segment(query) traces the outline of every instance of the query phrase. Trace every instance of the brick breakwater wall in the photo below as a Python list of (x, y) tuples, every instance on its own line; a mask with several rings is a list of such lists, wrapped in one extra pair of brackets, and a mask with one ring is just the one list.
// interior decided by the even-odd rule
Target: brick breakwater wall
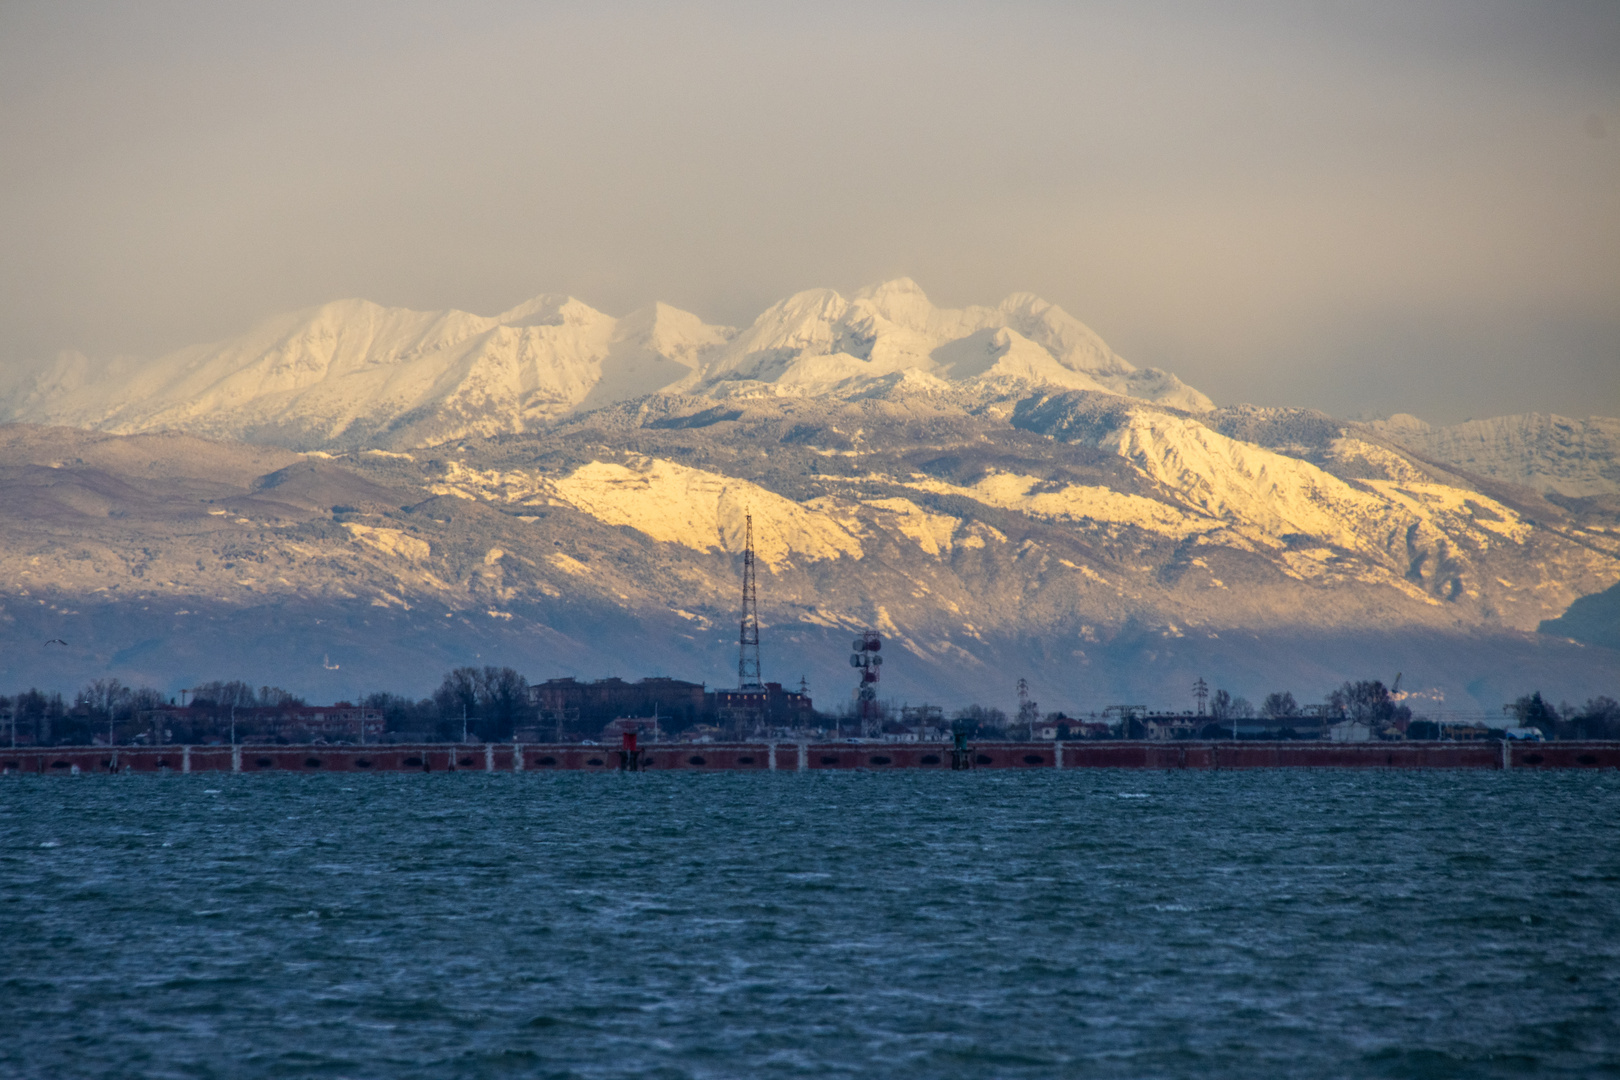
[[(245, 773), (484, 772), (621, 771), (628, 764), (646, 772), (952, 769), (952, 746), (932, 743), (805, 743), (643, 744), (631, 762), (617, 747), (564, 744), (281, 745), (15, 748), (0, 750), (0, 770), (9, 775), (82, 775), (92, 773)], [(1127, 768), (1140, 769), (1366, 768), (1429, 769), (1620, 769), (1620, 742), (1415, 742), (1343, 744), (1309, 742), (1113, 741), (1107, 742), (972, 742), (966, 763), (977, 769)]]

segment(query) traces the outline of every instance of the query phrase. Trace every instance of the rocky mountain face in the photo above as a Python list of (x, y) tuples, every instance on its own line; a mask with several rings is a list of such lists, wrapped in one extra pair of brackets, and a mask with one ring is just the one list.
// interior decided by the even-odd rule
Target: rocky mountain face
[(1426, 457), (1478, 475), (1529, 488), (1546, 495), (1595, 500), (1615, 507), (1620, 499), (1620, 419), (1593, 417), (1583, 420), (1533, 413), (1434, 427), (1404, 413), (1367, 427), (1389, 440)]
[(1478, 708), (1533, 684), (1573, 695), (1612, 691), (1618, 653), (1533, 632), (1576, 600), (1620, 581), (1620, 529), (1588, 521), (1523, 489), (1479, 486), (1359, 429), (1314, 414), (1246, 409), (1191, 413), (1109, 393), (1050, 389), (990, 401), (952, 386), (846, 399), (803, 396), (651, 396), (576, 415), (536, 432), (461, 439), (414, 451), (299, 452), (174, 435), (118, 436), (15, 424), (0, 430), (0, 563), (8, 681), (75, 680), (106, 673), (174, 688), (202, 677), (248, 677), (331, 698), (386, 686), (422, 693), (452, 663), (511, 663), (532, 677), (667, 674), (731, 683), (744, 516), (754, 518), (768, 679), (807, 679), (825, 706), (854, 686), (842, 664), (852, 632), (875, 626), (893, 640), (884, 690), (909, 701), (1002, 703), (1023, 675), (1047, 708), (1096, 708), (1118, 701), (1176, 706), (1199, 673), (1251, 698), (1280, 687), (1310, 696), (1347, 677), (1406, 675), (1406, 685), (1452, 708)]
[(544, 297), (496, 317), (405, 312), (349, 301), (270, 321), (241, 338), (141, 364), (94, 365), (80, 357), (12, 376), (0, 396), (15, 421), (0, 431), (0, 680), (71, 688), (106, 673), (175, 690), (204, 678), (249, 678), (329, 700), (383, 688), (422, 694), (457, 663), (509, 663), (532, 677), (666, 674), (733, 685), (741, 542), (751, 516), (760, 564), (766, 677), (794, 685), (803, 676), (824, 707), (848, 697), (847, 639), (870, 627), (891, 637), (884, 692), (915, 702), (1008, 704), (1016, 679), (1028, 677), (1044, 707), (1086, 711), (1119, 701), (1174, 708), (1198, 675), (1254, 700), (1276, 688), (1310, 699), (1345, 678), (1404, 676), (1418, 706), (1487, 710), (1531, 687), (1570, 697), (1615, 692), (1620, 654), (1562, 617), (1571, 604), (1620, 582), (1620, 517), (1602, 500), (1604, 422), (1588, 422), (1581, 457), (1556, 425), (1505, 425), (1528, 465), (1505, 450), (1489, 461), (1414, 423), (1354, 424), (1305, 410), (1219, 407), (1166, 372), (1134, 369), (1063, 311), (1025, 294), (991, 307), (941, 310), (903, 280), (845, 298), (826, 290), (797, 294), (735, 331), (661, 305), (615, 320), (569, 298)]

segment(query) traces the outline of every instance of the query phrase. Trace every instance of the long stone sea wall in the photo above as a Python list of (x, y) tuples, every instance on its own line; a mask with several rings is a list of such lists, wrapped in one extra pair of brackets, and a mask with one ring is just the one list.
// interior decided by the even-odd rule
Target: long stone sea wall
[(573, 744), (220, 745), (143, 747), (20, 747), (0, 750), (0, 772), (9, 775), (82, 775), (91, 773), (292, 772), (305, 774), (382, 772), (717, 771), (774, 771), (935, 769), (1048, 769), (1052, 768), (1235, 769), (1294, 767), (1323, 768), (1480, 769), (1620, 768), (1620, 742), (1416, 742), (1344, 744), (1290, 741), (1223, 741), (973, 742), (965, 756), (955, 756), (949, 743), (812, 743), (780, 741), (713, 744), (651, 744), (629, 753), (616, 747)]

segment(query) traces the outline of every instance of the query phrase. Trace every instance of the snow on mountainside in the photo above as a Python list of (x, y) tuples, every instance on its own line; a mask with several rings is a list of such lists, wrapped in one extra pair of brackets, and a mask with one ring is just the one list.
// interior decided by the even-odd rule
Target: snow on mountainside
[[(734, 677), (737, 587), (744, 515), (752, 514), (772, 678), (810, 677), (827, 699), (838, 700), (849, 631), (876, 626), (897, 649), (884, 680), (912, 700), (981, 701), (1014, 675), (1027, 675), (1051, 708), (1130, 699), (1170, 705), (1200, 672), (1249, 695), (1401, 670), (1424, 686), (1485, 701), (1554, 674), (1569, 693), (1613, 692), (1614, 654), (1533, 632), (1579, 599), (1620, 581), (1620, 529), (1510, 491), (1498, 497), (1365, 436), (1351, 441), (1310, 416), (1235, 412), (1208, 418), (1096, 391), (1052, 391), (1023, 398), (1014, 411), (965, 411), (933, 395), (857, 398), (653, 396), (566, 418), (530, 435), (467, 439), (415, 454), (366, 450), (335, 455), (207, 443), (181, 435), (123, 437), (22, 425), (0, 426), (0, 581), (0, 672), (27, 679), (46, 661), (72, 686), (98, 674), (181, 685), (229, 663), (337, 696), (391, 679), (412, 687), (455, 663), (515, 662), (533, 677), (664, 672), (721, 680)], [(1248, 424), (1254, 436), (1327, 448), (1321, 465), (1215, 430)], [(38, 642), (55, 636), (81, 651), (40, 654)]]
[(376, 442), (427, 444), (453, 438), (527, 430), (588, 402), (592, 407), (653, 392), (687, 375), (708, 348), (724, 341), (730, 333), (662, 304), (617, 321), (568, 297), (543, 296), (493, 318), (456, 311), (422, 313), (349, 299), (268, 320), (234, 341), (188, 348), (148, 363), (122, 362), (98, 366), (81, 357), (65, 357), (10, 392), (10, 418), (122, 432), (172, 430), (302, 448), (351, 447)]
[(175, 641), (203, 656), (228, 637), (247, 659), (274, 645), (325, 680), (327, 651), (347, 671), (421, 673), (428, 656), (486, 663), (496, 647), (593, 675), (683, 655), (710, 675), (728, 670), (744, 520), (752, 515), (766, 622), (793, 657), (839, 656), (848, 631), (876, 626), (909, 656), (913, 692), (971, 695), (1010, 658), (1054, 691), (1128, 695), (1188, 684), (1208, 658), (1255, 674), (1284, 655), (1302, 679), (1367, 675), (1350, 664), (1431, 665), (1435, 686), (1492, 686), (1552, 648), (1564, 669), (1608, 691), (1615, 658), (1562, 641), (1595, 623), (1559, 616), (1620, 580), (1620, 516), (1613, 512), (1619, 421), (1521, 417), (1433, 430), (1408, 417), (1366, 425), (1303, 409), (1218, 407), (1165, 372), (1132, 369), (1079, 321), (1027, 294), (988, 308), (940, 309), (903, 279), (846, 297), (821, 289), (786, 298), (737, 331), (660, 304), (616, 319), (567, 297), (542, 297), (498, 316), (410, 312), (349, 300), (267, 321), (240, 338), (143, 363), (69, 357), (0, 385), (0, 415), (65, 426), (0, 425), (0, 581), (0, 656), (35, 665), (37, 640), (99, 640), (74, 672), (168, 679)]
[(913, 281), (901, 279), (863, 290), (847, 300), (831, 290), (805, 291), (772, 306), (725, 348), (712, 364), (690, 376), (679, 388), (709, 391), (767, 386), (782, 395), (818, 395), (862, 389), (885, 377), (914, 373), (947, 383), (982, 383), (1013, 379), (1070, 389), (1104, 391), (1196, 411), (1211, 409), (1210, 399), (1156, 368), (1139, 371), (1112, 352), (1096, 334), (1059, 308), (1029, 294), (1013, 294), (996, 307), (936, 308)]
[(1620, 495), (1620, 419), (1592, 417), (1582, 421), (1559, 416), (1530, 413), (1435, 427), (1406, 414), (1365, 425), (1391, 441), (1426, 456), (1484, 476), (1528, 487), (1534, 490), (1576, 498)]
[(802, 293), (774, 305), (740, 333), (662, 304), (615, 319), (569, 297), (543, 296), (492, 318), (457, 311), (415, 312), (349, 299), (270, 319), (235, 340), (185, 349), (148, 362), (124, 360), (98, 363), (70, 353), (33, 371), (17, 372), (0, 390), (0, 419), (127, 433), (170, 430), (306, 449), (412, 448), (468, 437), (533, 431), (561, 417), (662, 391), (722, 395), (851, 395), (895, 385), (997, 391), (1024, 385), (1103, 391), (1198, 411), (1211, 408), (1209, 400), (1164, 371), (1135, 369), (1113, 353), (1093, 332), (1056, 307), (1027, 294), (1014, 295), (995, 308), (936, 309), (912, 281), (902, 279), (844, 298), (826, 289)]

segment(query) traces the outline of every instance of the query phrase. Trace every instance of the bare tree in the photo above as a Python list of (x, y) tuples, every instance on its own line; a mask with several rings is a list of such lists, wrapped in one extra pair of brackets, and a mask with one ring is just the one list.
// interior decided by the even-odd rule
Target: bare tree
[(1271, 692), (1264, 700), (1260, 710), (1260, 716), (1269, 719), (1283, 719), (1297, 717), (1300, 711), (1298, 705), (1291, 692)]

